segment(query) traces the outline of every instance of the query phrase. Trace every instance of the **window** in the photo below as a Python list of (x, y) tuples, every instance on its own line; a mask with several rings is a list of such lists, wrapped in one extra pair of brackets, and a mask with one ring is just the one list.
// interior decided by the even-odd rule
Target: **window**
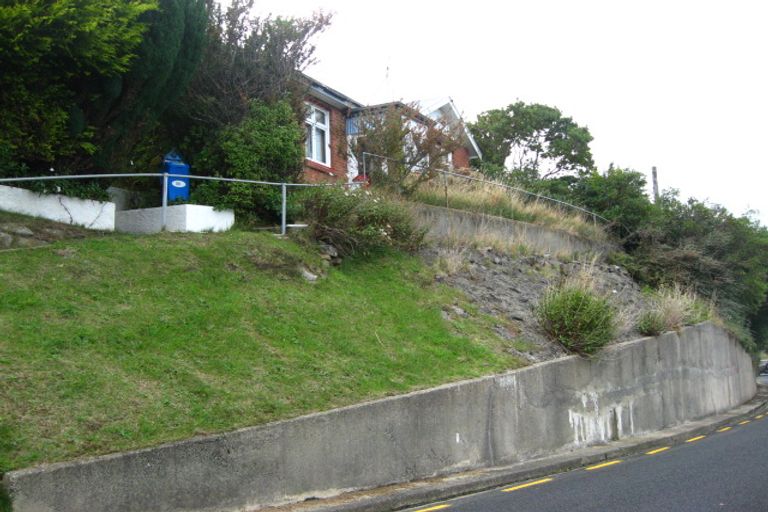
[(305, 122), (306, 133), (305, 154), (308, 159), (330, 167), (330, 113), (311, 104), (306, 104), (307, 108), (307, 116)]

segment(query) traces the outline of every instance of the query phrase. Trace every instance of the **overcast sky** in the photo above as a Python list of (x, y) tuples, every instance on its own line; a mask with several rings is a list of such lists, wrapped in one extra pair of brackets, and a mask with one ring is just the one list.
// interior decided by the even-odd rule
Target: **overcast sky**
[(768, 1), (732, 0), (716, 2), (671, 0), (613, 1), (582, 0), (466, 1), (257, 0), (256, 14), (307, 16), (318, 9), (335, 14), (330, 28), (315, 39), (318, 61), (306, 73), (363, 103), (370, 104), (396, 99), (429, 101), (450, 95), (469, 122), (485, 110), (503, 107), (517, 100), (553, 105), (580, 124), (588, 127), (594, 138), (591, 148), (601, 172), (611, 163), (650, 174), (651, 166), (658, 166), (661, 188), (679, 188), (682, 195), (722, 204), (737, 214), (759, 209), (761, 224), (768, 224), (768, 154)]

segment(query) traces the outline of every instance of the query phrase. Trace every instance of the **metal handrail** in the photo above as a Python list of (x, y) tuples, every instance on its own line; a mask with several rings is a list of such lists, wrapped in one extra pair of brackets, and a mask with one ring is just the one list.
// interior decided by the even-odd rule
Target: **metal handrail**
[(168, 178), (184, 178), (202, 180), (228, 182), (254, 184), (281, 187), (281, 234), (285, 236), (287, 229), (287, 187), (320, 187), (345, 185), (336, 183), (313, 184), (278, 182), (274, 182), (255, 180), (186, 174), (164, 173), (120, 173), (98, 174), (62, 175), (50, 175), (30, 177), (0, 178), (0, 184), (21, 182), (63, 180), (116, 178), (137, 177), (158, 177), (163, 178), (161, 216), (161, 229), (165, 230), (167, 226)]
[[(564, 201), (539, 194), (516, 187), (492, 181), (443, 170), (434, 170), (437, 172), (446, 175), (462, 178), (468, 180), (491, 185), (525, 194), (540, 199), (554, 202), (579, 211), (592, 216), (593, 220), (599, 219), (607, 223), (613, 222), (608, 219), (584, 208)], [(364, 177), (367, 173), (366, 156), (371, 156), (388, 160), (399, 163), (404, 163), (404, 162), (385, 156), (367, 152), (362, 152), (363, 160)], [(413, 166), (419, 168), (424, 168), (424, 166), (417, 165)], [(421, 170), (410, 172), (423, 172)]]

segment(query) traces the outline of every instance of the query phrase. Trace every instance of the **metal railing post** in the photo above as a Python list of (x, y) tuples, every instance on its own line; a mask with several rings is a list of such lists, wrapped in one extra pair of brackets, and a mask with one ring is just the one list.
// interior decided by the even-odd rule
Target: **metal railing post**
[(287, 188), (286, 183), (281, 183), (282, 200), (281, 217), (281, 235), (285, 235), (287, 226)]
[(167, 226), (167, 217), (168, 195), (168, 173), (164, 171), (163, 176), (163, 184), (161, 216), (161, 231), (165, 231)]

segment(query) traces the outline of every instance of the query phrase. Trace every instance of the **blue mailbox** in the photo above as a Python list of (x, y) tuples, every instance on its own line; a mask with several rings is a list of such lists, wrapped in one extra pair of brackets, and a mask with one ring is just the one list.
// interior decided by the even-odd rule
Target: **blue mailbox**
[[(180, 200), (188, 200), (190, 195), (190, 178), (168, 177), (168, 201)], [(173, 151), (164, 156), (163, 165), (163, 172), (178, 175), (189, 175), (189, 165), (184, 162), (179, 154)]]

